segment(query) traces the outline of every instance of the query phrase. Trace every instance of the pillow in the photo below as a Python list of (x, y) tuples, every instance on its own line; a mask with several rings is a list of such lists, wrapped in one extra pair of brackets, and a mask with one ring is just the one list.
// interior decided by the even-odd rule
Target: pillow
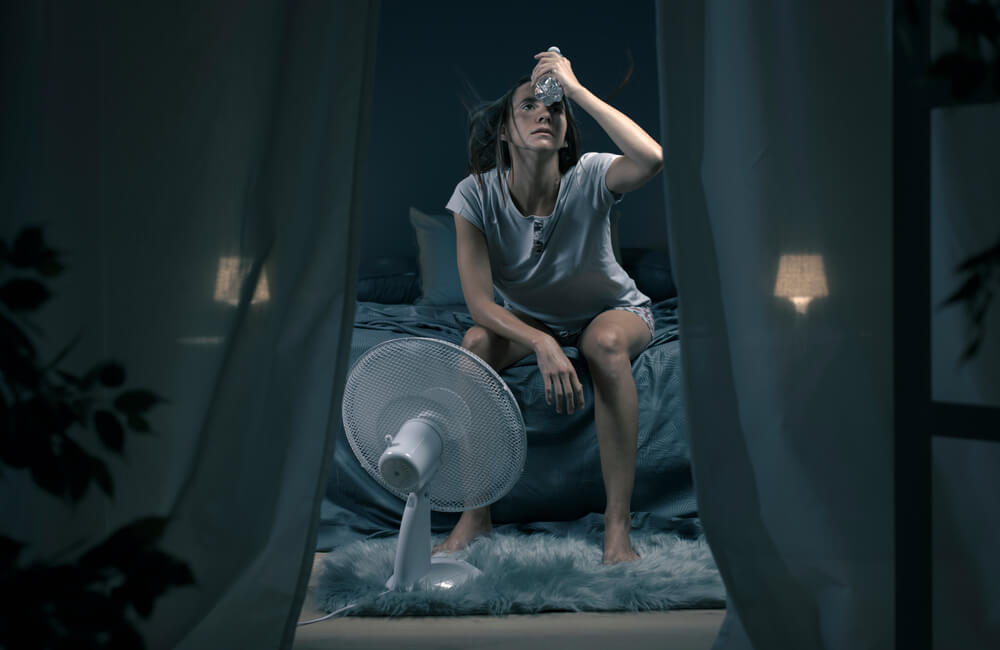
[(412, 304), (420, 295), (420, 287), (419, 278), (414, 274), (359, 279), (357, 287), (357, 300), (364, 302), (373, 302), (385, 304)]
[(415, 258), (411, 256), (390, 256), (370, 258), (365, 256), (360, 262), (359, 279), (380, 278), (408, 274), (416, 275), (419, 270)]
[(416, 235), (419, 254), (418, 259), (422, 288), (422, 295), (416, 304), (437, 305), (464, 305), (465, 301), (461, 288), (457, 264), (456, 235), (453, 216), (428, 215), (411, 206), (410, 211), (410, 221)]
[(636, 283), (638, 289), (654, 302), (677, 296), (677, 291), (673, 281), (668, 252), (662, 250), (643, 248), (621, 248), (622, 265)]
[(363, 260), (359, 272), (356, 300), (361, 301), (388, 304), (411, 304), (420, 296), (420, 283), (416, 260), (411, 257), (382, 257)]

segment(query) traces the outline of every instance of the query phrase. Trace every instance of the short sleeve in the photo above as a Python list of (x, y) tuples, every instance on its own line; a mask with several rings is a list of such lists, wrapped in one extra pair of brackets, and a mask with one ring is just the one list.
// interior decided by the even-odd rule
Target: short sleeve
[(577, 176), (576, 183), (594, 209), (603, 212), (609, 211), (612, 206), (620, 202), (625, 195), (611, 192), (608, 188), (606, 181), (606, 173), (613, 162), (620, 157), (619, 154), (588, 152), (582, 155), (576, 164)]
[(481, 193), (474, 177), (470, 175), (457, 184), (453, 193), (446, 205), (448, 211), (458, 214), (474, 225), (480, 232), (485, 232), (483, 216), (483, 202)]
[(621, 156), (617, 154), (589, 152), (582, 155), (577, 164), (581, 166), (585, 184), (595, 188), (596, 196), (600, 202), (609, 208), (623, 199), (623, 194), (611, 192), (608, 188), (606, 182), (606, 172), (613, 162)]

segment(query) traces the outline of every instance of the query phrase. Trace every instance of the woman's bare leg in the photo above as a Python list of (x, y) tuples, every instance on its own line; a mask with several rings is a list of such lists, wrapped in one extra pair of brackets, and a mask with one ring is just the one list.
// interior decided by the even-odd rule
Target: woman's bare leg
[(650, 332), (645, 323), (637, 315), (621, 310), (603, 312), (588, 326), (581, 339), (580, 348), (588, 363), (594, 387), (595, 423), (606, 495), (604, 552), (603, 559), (605, 564), (637, 560), (638, 556), (631, 546), (629, 534), (631, 523), (630, 502), (634, 485), (638, 426), (638, 399), (630, 362), (650, 343)]
[(457, 551), (463, 549), (472, 541), (477, 538), (489, 535), (492, 531), (492, 524), (489, 506), (463, 511), (458, 522), (445, 540), (433, 548), (432, 553)]
[[(462, 347), (468, 349), (488, 363), (497, 373), (533, 352), (532, 348), (499, 336), (489, 330), (477, 325), (467, 331), (462, 342)], [(440, 544), (434, 547), (433, 552), (449, 552), (463, 549), (475, 538), (487, 535), (493, 531), (489, 506), (464, 511), (456, 525), (447, 538)], [(521, 314), (517, 315), (535, 328), (544, 329), (544, 325)]]

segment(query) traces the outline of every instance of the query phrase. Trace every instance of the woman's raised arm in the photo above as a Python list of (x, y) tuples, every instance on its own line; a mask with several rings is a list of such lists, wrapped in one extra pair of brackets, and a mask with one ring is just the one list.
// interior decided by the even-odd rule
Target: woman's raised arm
[(606, 184), (609, 190), (616, 193), (624, 193), (637, 189), (653, 178), (662, 169), (663, 161), (662, 147), (630, 118), (594, 95), (580, 83), (572, 69), (569, 59), (551, 51), (534, 55), (538, 61), (532, 73), (532, 86), (540, 76), (550, 74), (556, 77), (563, 86), (565, 96), (572, 100), (598, 122), (614, 143), (621, 149), (623, 156), (613, 161), (606, 174)]

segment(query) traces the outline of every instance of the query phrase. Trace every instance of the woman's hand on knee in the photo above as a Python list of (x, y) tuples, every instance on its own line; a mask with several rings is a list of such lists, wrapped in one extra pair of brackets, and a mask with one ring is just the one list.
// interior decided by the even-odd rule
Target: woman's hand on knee
[(535, 351), (543, 378), (546, 402), (550, 407), (554, 402), (556, 413), (561, 413), (564, 402), (567, 414), (573, 414), (576, 408), (584, 408), (583, 386), (577, 375), (575, 367), (552, 336), (546, 336), (536, 347)]

